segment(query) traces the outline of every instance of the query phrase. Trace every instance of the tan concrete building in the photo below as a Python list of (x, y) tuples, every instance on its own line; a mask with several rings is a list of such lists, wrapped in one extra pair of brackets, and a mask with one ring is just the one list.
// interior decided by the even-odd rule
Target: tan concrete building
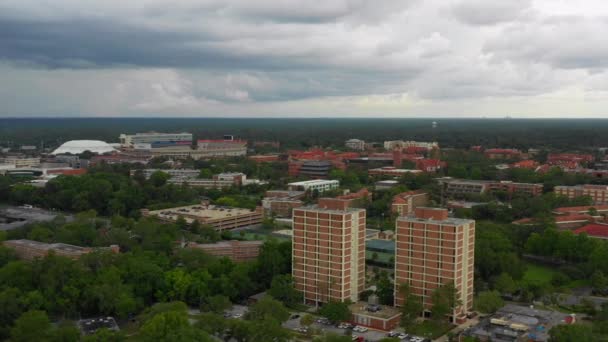
[(327, 198), (321, 198), (317, 206), (296, 208), (293, 212), (293, 261), (292, 272), (296, 289), (304, 293), (304, 298), (307, 303), (314, 304), (326, 303), (330, 301), (350, 301), (357, 302), (359, 294), (365, 289), (365, 240), (366, 210), (349, 207), (350, 200)]
[(586, 185), (566, 186), (556, 186), (554, 189), (555, 194), (558, 195), (565, 196), (569, 198), (574, 198), (584, 196), (588, 196), (592, 199), (595, 204), (604, 204), (608, 203), (608, 186), (604, 185), (600, 185), (584, 184)]
[(475, 228), (475, 220), (448, 218), (448, 213), (446, 209), (421, 207), (415, 209), (415, 217), (399, 217), (396, 224), (395, 293), (395, 305), (400, 307), (405, 301), (399, 290), (399, 284), (409, 284), (412, 293), (420, 297), (424, 306), (425, 312), (432, 312), (432, 294), (439, 286), (451, 283), (457, 289), (462, 305), (454, 310), (452, 317), (458, 321), (465, 319), (467, 313), (473, 309), (474, 252)]
[(52, 252), (56, 255), (73, 259), (77, 259), (84, 255), (92, 252), (96, 250), (109, 250), (115, 253), (119, 253), (120, 249), (118, 245), (113, 245), (109, 247), (98, 248), (84, 247), (61, 243), (52, 243), (52, 244), (31, 240), (22, 239), (18, 240), (8, 240), (3, 242), (4, 245), (14, 250), (18, 257), (27, 260), (32, 260), (38, 258), (43, 258)]
[(399, 216), (407, 216), (411, 215), (416, 207), (424, 206), (428, 204), (429, 197), (427, 192), (419, 190), (414, 191), (410, 191), (398, 194), (393, 197), (391, 208), (391, 212), (396, 214)]
[(207, 224), (212, 226), (219, 231), (228, 230), (262, 223), (263, 215), (263, 210), (261, 206), (254, 210), (250, 209), (211, 205), (203, 201), (200, 205), (195, 205), (164, 209), (152, 211), (145, 209), (141, 211), (143, 216), (153, 216), (163, 221), (170, 222), (176, 222), (179, 217), (183, 217), (189, 224), (196, 220), (203, 224)]
[(260, 249), (263, 244), (263, 241), (223, 241), (215, 243), (207, 244), (188, 243), (187, 248), (199, 249), (211, 255), (219, 257), (226, 257), (237, 262), (254, 260), (258, 257)]

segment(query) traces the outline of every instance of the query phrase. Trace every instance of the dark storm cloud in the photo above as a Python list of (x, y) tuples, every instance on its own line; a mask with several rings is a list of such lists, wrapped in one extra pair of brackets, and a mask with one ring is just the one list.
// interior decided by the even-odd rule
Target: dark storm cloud
[[(203, 32), (198, 33), (176, 32), (148, 29), (116, 21), (80, 20), (71, 20), (47, 22), (29, 21), (0, 18), (0, 58), (21, 62), (29, 62), (53, 68), (77, 68), (123, 66), (162, 67), (198, 67), (221, 68), (244, 67), (270, 69), (280, 69), (286, 67), (280, 60), (271, 58), (255, 59), (220, 51), (210, 46), (218, 41)], [(304, 66), (292, 62), (289, 67), (299, 67)]]

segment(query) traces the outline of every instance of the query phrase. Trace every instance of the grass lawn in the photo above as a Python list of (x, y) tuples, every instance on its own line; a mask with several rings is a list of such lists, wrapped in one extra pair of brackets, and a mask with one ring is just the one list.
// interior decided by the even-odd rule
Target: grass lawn
[(435, 339), (443, 335), (444, 335), (454, 327), (454, 325), (447, 323), (442, 322), (440, 323), (428, 320), (422, 322), (411, 327), (405, 330), (407, 333), (426, 338)]
[(539, 284), (539, 285), (550, 284), (553, 277), (558, 272), (548, 267), (536, 264), (528, 263), (527, 268), (522, 280), (523, 282)]
[[(555, 274), (560, 272), (548, 266), (541, 265), (532, 263), (527, 263), (527, 268), (521, 281), (523, 283), (530, 283), (537, 284), (542, 286), (551, 284), (551, 280)], [(565, 289), (571, 289), (581, 287), (585, 287), (590, 285), (590, 279), (580, 279), (578, 280), (574, 280), (560, 287), (560, 288)]]

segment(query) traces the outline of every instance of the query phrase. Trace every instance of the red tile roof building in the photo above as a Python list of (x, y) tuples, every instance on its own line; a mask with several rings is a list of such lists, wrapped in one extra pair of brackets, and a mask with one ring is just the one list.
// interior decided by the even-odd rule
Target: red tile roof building
[(268, 162), (274, 162), (279, 160), (279, 155), (275, 154), (271, 155), (256, 155), (250, 156), (247, 158), (257, 163)]
[(488, 159), (514, 159), (519, 158), (521, 157), (521, 153), (519, 150), (515, 149), (499, 149), (495, 148), (497, 149), (488, 149), (484, 151), (484, 153)]
[(372, 194), (367, 188), (363, 188), (359, 190), (359, 191), (335, 197), (337, 198), (337, 199), (350, 201), (349, 206), (353, 206), (354, 205), (356, 201), (360, 201), (371, 202), (372, 200)]
[(562, 207), (554, 209), (553, 212), (558, 215), (584, 214), (588, 214), (591, 209), (595, 209), (598, 214), (608, 214), (608, 204), (603, 205), (580, 206), (568, 207)]
[(550, 165), (565, 165), (582, 164), (586, 164), (594, 160), (593, 155), (587, 154), (560, 153), (562, 154), (549, 154), (547, 158), (547, 163)]
[(579, 228), (573, 231), (574, 234), (580, 234), (584, 233), (591, 237), (602, 239), (608, 239), (608, 224), (604, 224), (592, 223), (594, 224), (589, 224)]
[[(595, 222), (595, 218), (592, 216), (583, 214), (573, 215), (561, 215), (555, 216), (555, 223), (558, 229), (572, 229), (580, 227), (586, 224), (591, 222)], [(536, 224), (536, 220), (533, 218), (522, 218), (524, 219), (517, 220), (513, 222), (514, 224), (525, 225), (532, 225)]]
[(415, 161), (416, 168), (423, 171), (423, 172), (434, 173), (439, 171), (439, 170), (446, 164), (437, 159), (420, 159)]
[(521, 160), (523, 161), (516, 162), (510, 165), (511, 168), (519, 168), (530, 169), (535, 170), (539, 165), (539, 163), (533, 160)]
[(377, 168), (368, 170), (368, 174), (371, 176), (387, 176), (400, 177), (406, 174), (418, 174), (423, 172), (421, 170), (407, 169), (403, 169), (392, 167), (386, 166), (388, 167)]
[(608, 203), (608, 186), (602, 185), (584, 184), (586, 185), (566, 186), (557, 186), (553, 189), (556, 195), (565, 196), (572, 199), (573, 198), (584, 196), (588, 196), (591, 197), (592, 201), (597, 204), (604, 204)]
[(50, 169), (45, 172), (49, 175), (64, 175), (69, 176), (82, 175), (87, 173), (87, 169), (75, 169), (68, 168), (64, 169)]
[(258, 257), (260, 249), (263, 244), (263, 241), (222, 241), (217, 243), (207, 244), (188, 243), (187, 247), (195, 249), (199, 249), (211, 255), (219, 257), (226, 257), (237, 262), (254, 260)]
[[(354, 152), (349, 152), (339, 153), (331, 151), (326, 151), (319, 149), (311, 149), (313, 150), (305, 151), (291, 150), (287, 152), (289, 161), (288, 170), (289, 176), (296, 177), (302, 175), (300, 174), (309, 175), (302, 171), (307, 168), (307, 165), (314, 164), (315, 161), (321, 163), (328, 163), (329, 167), (344, 170), (346, 169), (346, 160), (351, 159), (359, 158), (361, 154)], [(322, 177), (327, 177), (327, 175), (321, 175), (315, 174), (309, 176)], [(325, 171), (328, 173), (329, 169)]]
[(428, 193), (421, 190), (417, 190), (415, 191), (410, 191), (398, 194), (394, 196), (392, 201), (391, 208), (391, 212), (396, 214), (399, 216), (407, 216), (412, 215), (416, 207), (427, 206), (429, 198)]

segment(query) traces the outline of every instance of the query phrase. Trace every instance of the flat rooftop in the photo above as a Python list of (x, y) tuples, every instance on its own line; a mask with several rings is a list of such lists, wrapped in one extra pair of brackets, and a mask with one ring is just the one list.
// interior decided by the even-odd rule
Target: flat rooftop
[(335, 183), (339, 183), (339, 181), (337, 180), (328, 180), (317, 179), (313, 180), (303, 181), (298, 182), (288, 183), (289, 186), (310, 186), (320, 184)]
[[(316, 205), (308, 205), (310, 206), (305, 206), (297, 208), (295, 209), (300, 210), (319, 212), (327, 213), (342, 214), (345, 212), (353, 212), (366, 211), (364, 210), (366, 209), (349, 207), (343, 210), (332, 209), (326, 208), (320, 208)], [(346, 201), (348, 200), (343, 200)]]
[[(11, 207), (0, 207), (0, 231), (15, 229), (25, 225), (37, 222), (51, 221), (61, 213), (59, 213), (37, 208), (30, 208), (10, 206)], [(72, 217), (66, 217), (69, 222)]]
[(366, 241), (366, 249), (374, 251), (378, 251), (390, 253), (394, 253), (395, 251), (395, 242), (396, 241), (392, 240), (371, 239), (371, 240)]
[(444, 220), (439, 220), (419, 218), (411, 216), (401, 216), (397, 218), (397, 221), (412, 222), (421, 222), (440, 225), (459, 225), (473, 223), (476, 221), (468, 219), (453, 218), (451, 217)]
[(382, 168), (378, 168), (370, 169), (367, 171), (382, 172), (386, 172), (405, 173), (419, 173), (423, 172), (422, 170), (412, 169), (403, 169), (388, 167), (384, 167)]
[(214, 220), (250, 214), (255, 212), (255, 210), (242, 208), (226, 207), (228, 206), (210, 205), (207, 206), (198, 204), (200, 205), (195, 205), (171, 208), (152, 211), (149, 212), (150, 215), (157, 216), (161, 218), (176, 220), (181, 216), (188, 222), (192, 222), (193, 218), (185, 216), (186, 215), (192, 216), (198, 219), (205, 220)]
[(66, 252), (70, 253), (71, 252), (77, 252), (86, 251), (88, 248), (68, 244), (60, 243), (54, 243), (50, 244), (42, 242), (31, 240), (23, 239), (18, 240), (8, 240), (4, 242), (13, 245), (18, 245), (39, 250), (57, 250)]
[(384, 319), (389, 319), (401, 314), (400, 310), (396, 308), (388, 306), (380, 305), (381, 310), (374, 312), (367, 311), (366, 308), (370, 305), (365, 302), (359, 302), (350, 305), (349, 307), (352, 313), (358, 315), (364, 315), (377, 318)]

